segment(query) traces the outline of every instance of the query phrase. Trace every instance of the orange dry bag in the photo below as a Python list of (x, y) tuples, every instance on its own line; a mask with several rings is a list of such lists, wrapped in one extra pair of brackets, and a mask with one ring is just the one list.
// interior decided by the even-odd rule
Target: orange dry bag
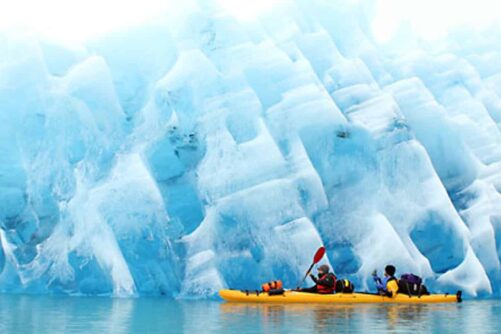
[(271, 290), (277, 290), (282, 289), (283, 285), (281, 280), (276, 280), (274, 281), (268, 282), (262, 285), (262, 291), (264, 292), (268, 292)]

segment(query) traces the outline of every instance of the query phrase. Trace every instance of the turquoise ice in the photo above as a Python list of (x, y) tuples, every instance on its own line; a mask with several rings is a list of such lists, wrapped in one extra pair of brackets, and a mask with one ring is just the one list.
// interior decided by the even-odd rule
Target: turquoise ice
[(189, 1), (157, 22), (140, 25), (73, 47), (14, 33), (0, 33), (0, 292), (57, 293), (76, 295), (165, 295), (175, 297), (208, 297), (221, 288), (256, 288), (261, 282), (282, 278), (288, 287), (296, 285), (320, 244), (327, 248), (327, 259), (339, 276), (351, 278), (362, 291), (371, 287), (370, 272), (391, 262), (402, 273), (411, 271), (424, 277), (428, 285), (438, 292), (459, 289), (472, 296), (500, 295), (501, 264), (501, 33), (497, 30), (476, 33), (460, 32), (437, 45), (420, 41), (409, 33), (384, 49), (371, 37), (371, 3), (314, 0), (285, 1), (277, 11), (263, 14), (258, 20), (244, 23), (225, 13), (214, 1)]

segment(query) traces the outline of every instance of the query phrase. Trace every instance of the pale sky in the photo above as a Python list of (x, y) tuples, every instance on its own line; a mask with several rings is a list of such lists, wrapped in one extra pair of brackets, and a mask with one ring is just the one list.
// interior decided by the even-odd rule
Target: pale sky
[(501, 21), (501, 0), (378, 0), (377, 14), (373, 26), (374, 35), (378, 40), (383, 42), (389, 39), (396, 31), (402, 22), (407, 21), (416, 33), (425, 40), (434, 40), (442, 38), (446, 35), (448, 30), (452, 28), (465, 25), (477, 29), (483, 28), (493, 23), (500, 25)]
[[(82, 42), (97, 35), (146, 20), (166, 11), (174, 10), (182, 0), (43, 0), (0, 0), (0, 29), (19, 27), (27, 28), (46, 37), (65, 42)], [(407, 21), (417, 34), (426, 39), (438, 39), (444, 36), (448, 29), (464, 24), (474, 27), (482, 28), (493, 22), (501, 23), (501, 0), (378, 0), (376, 19), (373, 23), (374, 34), (379, 41), (383, 42), (391, 38), (403, 21)], [(217, 0), (226, 10), (241, 20), (252, 20), (261, 13), (273, 10), (273, 4), (284, 0)], [(349, 1), (365, 1), (363, 0), (345, 0)]]

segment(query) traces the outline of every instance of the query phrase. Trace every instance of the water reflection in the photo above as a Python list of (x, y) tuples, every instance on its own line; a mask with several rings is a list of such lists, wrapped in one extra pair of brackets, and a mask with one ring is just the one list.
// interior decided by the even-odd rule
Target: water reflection
[[(483, 308), (485, 312), (480, 316), (482, 321), (471, 322), (467, 325), (461, 322), (454, 321), (461, 317), (463, 305), (451, 304), (435, 304), (421, 305), (399, 304), (339, 304), (333, 305), (317, 304), (301, 304), (279, 305), (223, 303), (220, 307), (223, 321), (233, 318), (254, 319), (254, 326), (266, 332), (275, 330), (279, 328), (289, 327), (295, 332), (331, 333), (333, 331), (346, 331), (362, 333), (393, 332), (406, 332), (410, 331), (428, 333), (434, 332), (438, 333), (451, 332), (455, 327), (459, 330), (466, 328), (475, 331), (489, 332), (493, 328), (492, 323), (500, 321), (496, 319), (486, 319), (494, 316), (490, 307)], [(231, 326), (223, 327), (225, 332), (231, 332)], [(469, 307), (477, 308), (475, 305)]]
[(385, 305), (377, 304), (348, 304), (344, 305), (306, 304), (251, 304), (223, 303), (208, 301), (175, 301), (159, 298), (124, 299), (16, 296), (4, 295), (0, 297), (0, 333), (187, 333), (191, 334), (202, 333), (235, 333), (239, 334), (252, 333), (329, 333), (338, 332), (363, 333), (401, 332), (432, 333), (470, 332), (477, 333), (497, 333), (501, 325), (501, 301), (466, 302), (462, 304), (408, 305), (402, 304)]
[(284, 327), (301, 328), (311, 330), (320, 333), (330, 331), (333, 326), (338, 322), (349, 322), (356, 308), (352, 305), (346, 305), (342, 306), (336, 305), (314, 304), (292, 304), (288, 305), (278, 304), (248, 304), (224, 303), (220, 305), (223, 323), (225, 319), (230, 319), (233, 317), (241, 317), (245, 319), (255, 319), (255, 326), (259, 326), (264, 330), (273, 330)]

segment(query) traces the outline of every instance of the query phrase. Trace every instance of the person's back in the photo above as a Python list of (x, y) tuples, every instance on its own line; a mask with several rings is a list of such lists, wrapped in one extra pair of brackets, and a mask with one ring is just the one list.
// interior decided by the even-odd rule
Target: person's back
[(392, 275), (390, 278), (389, 276), (386, 285), (386, 292), (389, 297), (395, 297), (398, 292), (399, 289), (398, 284), (398, 280)]

